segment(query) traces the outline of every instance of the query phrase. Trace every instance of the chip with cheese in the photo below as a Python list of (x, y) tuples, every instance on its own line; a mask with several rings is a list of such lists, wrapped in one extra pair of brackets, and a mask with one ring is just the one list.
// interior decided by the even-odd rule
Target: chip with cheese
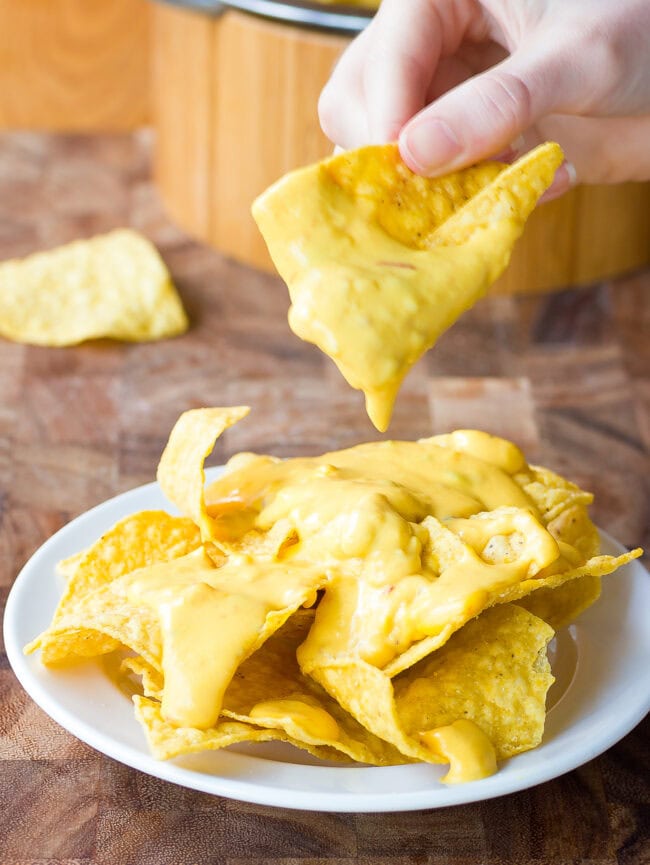
[[(336, 569), (337, 578), (330, 582), (318, 608), (315, 623), (298, 656), (306, 674), (344, 658), (356, 657), (394, 676), (441, 646), (459, 628), (489, 606), (521, 599), (543, 588), (550, 590), (582, 577), (597, 578), (623, 564), (626, 558), (587, 556), (574, 546), (578, 538), (565, 534), (565, 542), (552, 535), (557, 514), (549, 524), (525, 489), (532, 476), (521, 451), (508, 441), (476, 431), (460, 431), (454, 434), (415, 442), (377, 442), (315, 457), (280, 461), (263, 456), (236, 458), (206, 492), (206, 509), (227, 536), (246, 512), (246, 530), (263, 535), (281, 525), (283, 537), (293, 537), (283, 557), (325, 564)], [(589, 537), (593, 529), (584, 504), (572, 504), (581, 511), (580, 531)], [(566, 600), (557, 599), (566, 620)]]
[[(394, 744), (402, 753), (415, 759), (444, 762), (451, 757), (452, 771), (458, 761), (508, 757), (534, 747), (541, 741), (544, 726), (546, 693), (553, 680), (545, 649), (554, 632), (546, 623), (515, 605), (507, 604), (486, 611), (459, 631), (440, 649), (392, 680), (386, 673), (361, 660), (346, 660), (314, 670), (315, 677), (360, 722), (378, 736)], [(465, 738), (457, 730), (446, 754), (431, 745), (430, 734), (458, 721), (469, 722)]]
[[(336, 682), (337, 702), (312, 679), (302, 674), (296, 662), (296, 649), (309, 632), (314, 611), (300, 610), (263, 647), (242, 664), (226, 690), (220, 720), (211, 730), (183, 728), (165, 722), (159, 705), (160, 691), (151, 685), (152, 671), (130, 660), (125, 663), (143, 677), (150, 699), (137, 700), (137, 713), (154, 753), (162, 759), (199, 750), (222, 748), (232, 743), (232, 720), (249, 725), (251, 741), (275, 739), (287, 741), (326, 759), (347, 759), (378, 765), (392, 765), (415, 760), (451, 764), (452, 776), (446, 781), (454, 782), (454, 770), (469, 781), (473, 764), (481, 777), (486, 775), (485, 763), (526, 751), (540, 743), (544, 725), (546, 692), (553, 680), (545, 649), (554, 632), (545, 623), (515, 605), (505, 605), (486, 612), (451, 639), (444, 648), (394, 680), (373, 669), (341, 667), (325, 671), (324, 677), (330, 687)], [(462, 724), (451, 744), (445, 732), (449, 725)], [(349, 706), (356, 716), (363, 716), (363, 725), (341, 706)], [(246, 741), (245, 728), (237, 728), (239, 741)], [(447, 742), (444, 752), (440, 750), (441, 735)], [(439, 739), (433, 747), (432, 733)]]
[(145, 693), (150, 699), (137, 701), (138, 718), (143, 726), (153, 752), (162, 759), (198, 750), (217, 749), (229, 744), (234, 721), (242, 725), (236, 728), (241, 741), (247, 741), (246, 730), (250, 733), (249, 740), (273, 740), (287, 741), (324, 759), (363, 762), (375, 765), (390, 765), (409, 761), (396, 748), (371, 733), (350, 715), (314, 681), (300, 672), (296, 659), (296, 647), (303, 641), (313, 621), (313, 610), (299, 610), (264, 645), (240, 666), (224, 694), (222, 711), (218, 723), (209, 729), (183, 728), (165, 722), (159, 704), (162, 693), (162, 679), (144, 664), (127, 659), (127, 667), (142, 676)]
[(388, 426), (397, 392), (407, 371), (456, 319), (482, 296), (507, 266), (513, 247), (538, 200), (551, 183), (563, 157), (559, 144), (545, 143), (509, 166), (489, 161), (439, 178), (424, 178), (412, 173), (401, 159), (396, 145), (371, 146), (347, 152), (287, 174), (257, 198), (252, 211), (277, 269), (290, 289), (289, 325), (299, 337), (313, 343), (332, 358), (350, 385), (363, 391), (370, 420), (383, 432)]
[[(122, 620), (131, 635), (128, 640), (120, 639), (123, 634), (117, 621), (121, 614), (112, 615), (116, 604), (108, 587), (113, 580), (136, 569), (182, 557), (200, 547), (200, 532), (191, 520), (172, 516), (162, 511), (143, 511), (122, 519), (89, 548), (60, 562), (58, 568), (59, 572), (68, 579), (50, 628), (30, 645), (29, 650), (41, 649), (43, 663), (55, 663), (70, 654), (93, 656), (114, 650), (123, 642), (142, 648), (141, 621), (129, 621), (128, 610)], [(88, 620), (98, 625), (101, 620), (107, 622), (108, 630), (100, 627), (87, 628)]]
[(256, 650), (302, 605), (311, 601), (327, 579), (325, 569), (304, 563), (286, 564), (267, 562), (261, 567), (244, 557), (233, 557), (217, 568), (202, 547), (184, 557), (132, 571), (83, 594), (73, 607), (68, 600), (65, 610), (58, 612), (52, 625), (29, 649), (43, 646), (43, 663), (54, 664), (67, 660), (71, 655), (92, 656), (123, 646), (137, 653), (152, 667), (163, 674), (162, 712), (165, 719), (182, 726), (208, 728), (218, 719), (224, 691), (241, 662)]

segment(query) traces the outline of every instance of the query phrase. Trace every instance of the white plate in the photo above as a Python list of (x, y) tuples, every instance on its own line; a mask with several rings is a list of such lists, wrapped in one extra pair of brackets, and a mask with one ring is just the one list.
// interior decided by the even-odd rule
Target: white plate
[[(285, 744), (245, 745), (161, 763), (150, 757), (142, 731), (134, 718), (128, 695), (122, 692), (97, 661), (85, 662), (65, 670), (51, 671), (42, 667), (37, 656), (24, 657), (21, 648), (49, 624), (63, 586), (54, 566), (61, 559), (89, 545), (120, 518), (143, 509), (170, 509), (156, 483), (140, 487), (103, 503), (65, 526), (36, 552), (19, 575), (8, 598), (4, 622), (5, 649), (17, 677), (30, 696), (52, 718), (78, 738), (108, 756), (151, 775), (204, 792), (262, 804), (318, 811), (373, 812), (424, 809), (482, 800), (524, 789), (563, 774), (600, 754), (630, 731), (650, 709), (650, 631), (646, 625), (650, 599), (650, 574), (636, 561), (604, 580), (603, 597), (570, 628), (560, 633), (554, 642), (553, 665), (557, 681), (549, 695), (549, 712), (542, 746), (502, 763), (496, 775), (480, 781), (449, 787), (438, 782), (444, 768), (425, 764), (383, 768), (324, 764)], [(623, 552), (619, 544), (603, 535), (603, 551), (615, 554)]]

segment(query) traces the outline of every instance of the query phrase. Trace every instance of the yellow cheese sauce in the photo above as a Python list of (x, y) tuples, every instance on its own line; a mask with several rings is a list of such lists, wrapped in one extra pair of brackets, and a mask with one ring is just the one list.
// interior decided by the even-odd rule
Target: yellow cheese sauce
[(294, 533), (295, 541), (284, 553), (284, 561), (319, 563), (330, 570), (328, 589), (317, 610), (315, 623), (299, 652), (300, 667), (306, 672), (334, 658), (355, 656), (383, 669), (415, 643), (466, 621), (482, 610), (488, 596), (534, 575), (560, 557), (559, 546), (541, 523), (535, 507), (513, 476), (527, 466), (520, 451), (512, 444), (483, 433), (464, 431), (415, 443), (391, 441), (366, 444), (317, 457), (280, 461), (266, 456), (239, 455), (227, 465), (225, 474), (206, 490), (206, 501), (216, 537), (230, 538), (245, 514), (246, 529), (264, 532), (281, 523)]
[[(396, 396), (409, 369), (459, 317), (483, 296), (491, 279), (486, 278), (483, 249), (448, 246), (435, 260), (435, 280), (432, 274), (430, 251), (411, 247), (386, 233), (384, 228), (369, 218), (358, 200), (339, 190), (333, 193), (329, 221), (323, 218), (322, 212), (306, 213), (310, 252), (309, 273), (296, 281), (275, 262), (288, 284), (291, 301), (288, 319), (291, 328), (301, 339), (314, 343), (332, 359), (350, 385), (363, 391), (369, 418), (378, 430), (385, 431), (389, 424)], [(295, 239), (290, 246), (292, 256), (300, 261), (302, 256)], [(339, 263), (332, 263), (330, 249), (340, 249)]]
[(245, 556), (234, 556), (218, 569), (202, 550), (168, 563), (139, 570), (120, 579), (118, 587), (134, 603), (145, 603), (157, 612), (162, 636), (162, 663), (164, 678), (162, 716), (175, 725), (207, 729), (215, 724), (219, 716), (224, 693), (238, 666), (262, 642), (268, 616), (291, 612), (303, 603), (311, 600), (315, 590), (324, 584), (326, 577), (323, 569), (298, 563), (288, 566), (278, 563), (257, 563)]
[(449, 725), (421, 733), (419, 738), (434, 754), (450, 764), (450, 768), (446, 775), (440, 779), (442, 783), (452, 784), (478, 780), (494, 774), (497, 768), (495, 749), (486, 734), (472, 721), (461, 719)]
[(368, 417), (381, 432), (387, 429), (396, 395), (408, 370), (466, 310), (478, 301), (507, 266), (511, 251), (542, 192), (549, 186), (563, 158), (560, 146), (548, 141), (509, 167), (491, 160), (435, 179), (414, 175), (403, 162), (396, 144), (369, 146), (340, 154), (285, 175), (257, 198), (252, 209), (278, 271), (287, 284), (291, 301), (288, 324), (299, 337), (313, 343), (332, 359), (350, 385), (364, 392)]
[(250, 718), (265, 726), (272, 726), (279, 725), (285, 728), (292, 725), (296, 726), (306, 733), (311, 739), (328, 742), (336, 741), (339, 737), (339, 728), (335, 719), (324, 709), (294, 698), (287, 698), (261, 702), (252, 707), (248, 714)]

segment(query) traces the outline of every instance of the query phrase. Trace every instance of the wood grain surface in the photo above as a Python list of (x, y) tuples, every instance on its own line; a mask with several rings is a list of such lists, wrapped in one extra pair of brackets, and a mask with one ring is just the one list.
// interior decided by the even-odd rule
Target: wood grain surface
[[(214, 17), (159, 2), (152, 10), (152, 121), (157, 133), (154, 171), (163, 197), (171, 212), (186, 230), (247, 262), (272, 268), (267, 251), (250, 213), (250, 203), (264, 189), (288, 171), (321, 159), (332, 151), (332, 146), (320, 129), (316, 110), (319, 94), (349, 38), (268, 21), (231, 10)], [(234, 170), (235, 166), (246, 164), (246, 172)]]
[[(365, 416), (361, 400), (316, 349), (300, 342), (287, 330), (287, 291), (277, 279), (237, 265), (185, 236), (165, 218), (150, 180), (150, 136), (55, 137), (32, 134), (0, 134), (0, 260), (118, 226), (133, 225), (157, 243), (171, 270), (193, 321), (188, 335), (172, 341), (139, 345), (100, 342), (69, 349), (34, 348), (0, 340), (0, 597), (4, 600), (20, 567), (39, 545), (74, 516), (117, 493), (153, 479), (161, 449), (177, 414), (190, 407), (248, 402), (255, 408), (251, 419), (223, 436), (211, 461), (218, 462), (236, 450), (255, 449), (281, 455), (310, 454), (376, 437)], [(5, 865), (254, 865), (312, 865), (364, 863), (382, 865), (570, 865), (641, 865), (650, 861), (649, 725), (647, 721), (601, 757), (552, 782), (495, 800), (435, 811), (378, 815), (306, 813), (250, 805), (189, 791), (138, 773), (96, 753), (63, 731), (29, 700), (0, 653), (0, 864)], [(474, 424), (518, 441), (532, 459), (560, 471), (596, 493), (595, 520), (627, 545), (650, 544), (650, 273), (640, 273), (618, 282), (546, 296), (496, 297), (482, 302), (453, 327), (408, 378), (398, 404), (390, 435), (411, 438)]]
[(127, 130), (146, 123), (149, 115), (149, 4), (144, 0), (0, 0), (0, 128), (32, 128), (54, 130)]

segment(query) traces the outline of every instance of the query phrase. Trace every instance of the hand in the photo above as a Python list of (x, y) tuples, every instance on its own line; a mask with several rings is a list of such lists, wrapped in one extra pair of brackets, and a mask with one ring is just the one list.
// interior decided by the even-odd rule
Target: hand
[(384, 0), (373, 22), (346, 50), (320, 97), (319, 112), (323, 130), (335, 144), (348, 148), (398, 139), (402, 157), (412, 170), (422, 175), (438, 175), (487, 158), (511, 159), (543, 140), (558, 140), (567, 157), (545, 199), (558, 196), (575, 182), (604, 183), (650, 179), (650, 2), (646, 0)]

